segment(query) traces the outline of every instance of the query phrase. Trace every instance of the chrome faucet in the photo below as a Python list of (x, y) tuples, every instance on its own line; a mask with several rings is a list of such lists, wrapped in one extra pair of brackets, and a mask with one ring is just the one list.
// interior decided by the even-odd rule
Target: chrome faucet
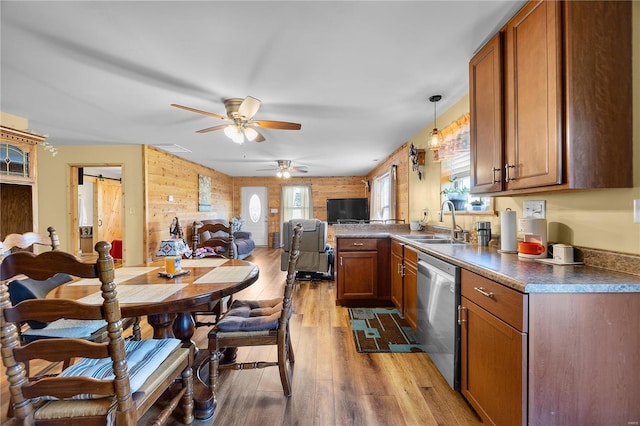
[(451, 240), (454, 241), (456, 240), (456, 232), (457, 228), (455, 216), (455, 207), (451, 200), (445, 200), (442, 205), (441, 207), (440, 214), (440, 222), (443, 222), (444, 216), (444, 209), (446, 205), (448, 205), (452, 214)]

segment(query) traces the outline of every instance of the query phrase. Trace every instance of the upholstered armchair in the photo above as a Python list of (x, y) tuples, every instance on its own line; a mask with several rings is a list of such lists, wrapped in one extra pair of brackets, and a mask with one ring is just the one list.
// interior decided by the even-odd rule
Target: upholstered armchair
[(293, 229), (299, 222), (303, 228), (302, 238), (300, 244), (300, 256), (297, 264), (298, 278), (317, 279), (333, 279), (333, 251), (331, 247), (327, 242), (327, 222), (316, 219), (294, 219), (284, 223), (283, 232), (284, 247), (281, 256), (281, 270), (287, 270), (290, 245)]

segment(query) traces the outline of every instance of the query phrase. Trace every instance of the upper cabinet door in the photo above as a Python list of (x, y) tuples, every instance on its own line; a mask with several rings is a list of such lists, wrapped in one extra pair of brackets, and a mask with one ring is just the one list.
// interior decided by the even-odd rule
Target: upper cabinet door
[(533, 1), (525, 5), (505, 27), (505, 116), (506, 124), (504, 181), (506, 190), (538, 187), (563, 183), (562, 168), (562, 135), (561, 131), (562, 95), (560, 9), (560, 2), (552, 1)]
[(470, 143), (472, 156), (471, 161), (471, 184), (472, 192), (494, 192), (503, 190), (502, 183), (504, 179), (503, 142), (503, 69), (502, 34), (498, 33), (473, 57), (469, 64), (470, 92)]

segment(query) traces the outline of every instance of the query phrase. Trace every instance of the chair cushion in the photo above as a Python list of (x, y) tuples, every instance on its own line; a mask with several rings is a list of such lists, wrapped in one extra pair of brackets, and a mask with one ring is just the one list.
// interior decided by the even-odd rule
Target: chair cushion
[[(125, 342), (126, 360), (129, 373), (131, 394), (136, 392), (147, 379), (151, 375), (155, 372), (162, 362), (177, 348), (181, 345), (181, 340), (171, 338), (169, 339), (156, 339), (136, 341), (129, 341)], [(96, 359), (82, 358), (62, 372), (60, 376), (82, 376), (108, 380), (115, 378), (111, 358)], [(78, 394), (72, 399), (91, 399), (104, 397), (105, 395)]]
[(107, 322), (103, 320), (86, 320), (64, 319), (59, 319), (48, 324), (43, 328), (34, 329), (32, 328), (26, 330), (22, 333), (25, 340), (30, 342), (36, 340), (46, 338), (74, 338), (89, 339), (93, 334), (106, 326)]
[(226, 315), (217, 324), (217, 330), (222, 331), (259, 331), (276, 329), (282, 312), (282, 298), (277, 299), (256, 301), (238, 300), (234, 301)]
[[(43, 281), (34, 280), (29, 278), (11, 281), (8, 286), (10, 300), (12, 305), (16, 305), (24, 300), (33, 299), (45, 298), (48, 292), (61, 285), (72, 280), (72, 277), (66, 274), (59, 273), (48, 279)], [(47, 323), (31, 320), (27, 322), (32, 329), (40, 329), (46, 327)]]

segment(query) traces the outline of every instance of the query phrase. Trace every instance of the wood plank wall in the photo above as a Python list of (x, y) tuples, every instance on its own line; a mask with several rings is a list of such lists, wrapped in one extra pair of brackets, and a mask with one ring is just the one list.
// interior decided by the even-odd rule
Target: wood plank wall
[[(146, 220), (146, 240), (147, 259), (157, 259), (156, 254), (162, 239), (170, 239), (169, 228), (174, 217), (178, 217), (185, 233), (187, 242), (191, 244), (191, 229), (194, 221), (215, 218), (224, 218), (229, 219), (232, 215), (233, 198), (232, 193), (233, 188), (232, 177), (217, 171), (180, 158), (172, 154), (147, 146), (144, 152), (146, 172), (145, 192)], [(198, 179), (199, 175), (211, 177), (211, 194), (212, 212), (198, 212)], [(169, 195), (173, 196), (173, 201), (169, 201)]]
[[(240, 192), (242, 186), (266, 186), (268, 190), (268, 209), (278, 208), (278, 213), (274, 214), (269, 213), (269, 243), (274, 232), (281, 231), (280, 214), (280, 193), (282, 184), (311, 184), (312, 188), (315, 218), (327, 220), (326, 198), (370, 197), (370, 195), (362, 181), (382, 173), (395, 163), (397, 167), (397, 217), (408, 221), (408, 147), (406, 142), (366, 176), (332, 177), (294, 177), (285, 180), (275, 177), (232, 177), (217, 171), (180, 158), (172, 154), (147, 146), (145, 150), (146, 183), (145, 200), (147, 220), (146, 246), (147, 260), (157, 259), (156, 253), (162, 240), (170, 238), (169, 227), (174, 216), (178, 217), (187, 237), (187, 242), (191, 243), (191, 230), (193, 221), (214, 218), (229, 218), (240, 215)], [(198, 175), (210, 176), (212, 181), (212, 212), (198, 212)], [(329, 225), (328, 243), (334, 245), (333, 230)], [(173, 201), (168, 201), (169, 194), (173, 196)]]
[(396, 194), (396, 218), (405, 220), (405, 223), (409, 223), (409, 189), (408, 185), (409, 179), (409, 144), (407, 141), (369, 173), (366, 178), (371, 183), (374, 177), (385, 173), (392, 165), (396, 165), (397, 183)]
[[(315, 218), (327, 221), (326, 202), (327, 198), (369, 197), (363, 182), (365, 176), (353, 177), (292, 177), (288, 179), (282, 179), (275, 177), (234, 177), (233, 182), (234, 188), (233, 193), (234, 205), (233, 216), (240, 216), (240, 204), (241, 188), (249, 186), (267, 186), (269, 212), (273, 208), (277, 208), (279, 213), (273, 214), (269, 213), (268, 229), (269, 233), (269, 243), (274, 232), (281, 232), (281, 217), (280, 198), (282, 185), (311, 184), (312, 188), (313, 206)], [(333, 245), (333, 230), (329, 225), (328, 236), (328, 243)]]

